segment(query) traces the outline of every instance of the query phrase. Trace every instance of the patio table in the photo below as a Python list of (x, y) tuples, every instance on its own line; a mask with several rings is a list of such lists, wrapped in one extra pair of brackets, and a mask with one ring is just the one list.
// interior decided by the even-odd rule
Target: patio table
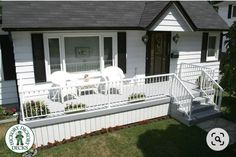
[(97, 94), (98, 92), (98, 87), (99, 81), (96, 79), (90, 79), (89, 81), (85, 81), (82, 79), (74, 79), (72, 80), (67, 82), (67, 85), (70, 86), (75, 86), (77, 88), (78, 92), (78, 96), (80, 96), (82, 92), (93, 91)]

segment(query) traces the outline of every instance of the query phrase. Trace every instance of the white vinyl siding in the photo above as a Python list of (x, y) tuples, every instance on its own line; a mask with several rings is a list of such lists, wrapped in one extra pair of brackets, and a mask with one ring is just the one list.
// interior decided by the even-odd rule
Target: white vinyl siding
[(144, 31), (127, 31), (127, 70), (126, 77), (134, 77), (135, 75), (135, 74), (139, 76), (145, 76), (146, 58), (146, 46), (142, 41), (142, 36), (143, 36), (147, 33)]
[(16, 86), (16, 84), (15, 80), (12, 80), (8, 81), (0, 81), (0, 105), (5, 104), (10, 104), (17, 103), (18, 101)]
[[(208, 67), (215, 70), (215, 79), (218, 80), (219, 72), (219, 67), (220, 63), (218, 60), (211, 62), (209, 62), (201, 63), (201, 52), (202, 36), (202, 32), (172, 32), (172, 35), (171, 40), (175, 34), (178, 33), (180, 37), (179, 40), (179, 41), (176, 45), (173, 41), (172, 39), (171, 44), (171, 52), (177, 50), (179, 53), (179, 58), (171, 58), (170, 61), (170, 73), (178, 73), (179, 69), (181, 63), (186, 63), (199, 65)], [(219, 46), (220, 45), (216, 45), (217, 49)]]
[[(33, 57), (31, 39), (31, 33), (29, 32), (13, 32), (12, 35), (14, 48), (15, 62), (16, 71), (18, 83), (18, 85), (22, 84), (27, 85), (31, 85), (35, 84), (34, 73), (33, 61)], [(19, 81), (21, 78), (21, 82)]]
[(162, 16), (154, 25), (151, 29), (151, 30), (156, 31), (191, 31), (191, 27), (190, 26), (182, 15), (179, 11), (175, 5), (172, 5)]

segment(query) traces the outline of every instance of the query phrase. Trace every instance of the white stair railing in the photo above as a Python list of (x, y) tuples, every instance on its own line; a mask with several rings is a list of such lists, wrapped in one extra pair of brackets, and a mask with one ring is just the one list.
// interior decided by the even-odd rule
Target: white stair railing
[(204, 70), (201, 71), (201, 76), (200, 89), (203, 94), (203, 95), (207, 97), (210, 103), (211, 102), (214, 106), (215, 104), (216, 109), (220, 111), (221, 104), (222, 100), (222, 96), (224, 91), (222, 87)]
[(189, 83), (196, 84), (196, 83), (199, 79), (199, 78), (201, 75), (201, 71), (204, 70), (213, 78), (214, 78), (214, 70), (209, 68), (203, 67), (205, 66), (201, 66), (185, 63), (181, 63), (180, 66), (178, 75), (181, 80)]
[(174, 99), (173, 103), (178, 104), (178, 105), (177, 109), (181, 109), (181, 111), (185, 113), (188, 117), (188, 119), (191, 119), (192, 106), (192, 102), (194, 98), (194, 97), (190, 91), (188, 89), (178, 77), (179, 76), (173, 75), (171, 91), (171, 95), (173, 98)]

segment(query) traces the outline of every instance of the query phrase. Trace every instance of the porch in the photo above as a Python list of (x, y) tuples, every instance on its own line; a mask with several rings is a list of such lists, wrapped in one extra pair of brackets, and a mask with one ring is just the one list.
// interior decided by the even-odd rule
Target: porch
[(223, 89), (219, 85), (214, 79), (214, 71), (205, 67), (189, 64), (182, 63), (179, 70), (178, 76), (172, 73), (168, 74), (157, 75), (142, 77), (127, 78), (120, 81), (100, 81), (96, 83), (92, 82), (86, 82), (82, 85), (77, 85), (69, 82), (67, 86), (61, 87), (54, 87), (50, 85), (44, 88), (34, 90), (30, 88), (22, 86), (22, 89), (20, 93), (21, 105), (21, 122), (35, 127), (44, 124), (49, 120), (51, 125), (56, 121), (57, 123), (64, 122), (68, 120), (74, 120), (82, 118), (87, 118), (91, 116), (102, 115), (127, 111), (139, 108), (143, 108), (164, 103), (170, 104), (168, 114), (188, 125), (193, 124), (202, 118), (211, 118), (208, 116), (217, 116), (220, 112), (220, 107)]

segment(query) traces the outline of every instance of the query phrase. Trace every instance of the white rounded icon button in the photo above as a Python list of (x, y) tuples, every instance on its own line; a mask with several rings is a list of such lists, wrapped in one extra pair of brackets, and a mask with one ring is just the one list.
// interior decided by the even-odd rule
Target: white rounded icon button
[(215, 151), (221, 151), (223, 150), (228, 146), (229, 142), (229, 136), (228, 134), (224, 129), (220, 128), (215, 128), (211, 130), (210, 130), (207, 135), (206, 140), (207, 143), (210, 148)]

